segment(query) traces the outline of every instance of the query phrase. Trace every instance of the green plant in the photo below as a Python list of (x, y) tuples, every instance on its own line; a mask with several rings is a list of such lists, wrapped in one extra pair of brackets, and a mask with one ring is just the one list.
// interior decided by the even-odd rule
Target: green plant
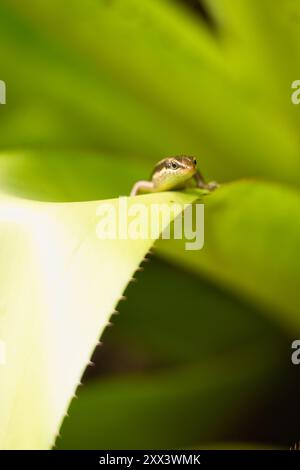
[[(7, 84), (7, 105), (1, 107), (0, 206), (1, 233), (1, 292), (0, 338), (8, 343), (8, 365), (1, 369), (0, 447), (9, 448), (50, 448), (75, 389), (109, 316), (150, 245), (146, 243), (130, 245), (126, 256), (123, 243), (108, 247), (95, 242), (94, 226), (97, 201), (128, 193), (134, 181), (150, 173), (153, 164), (165, 154), (180, 153), (195, 154), (206, 177), (221, 182), (223, 186), (205, 199), (205, 248), (198, 253), (184, 251), (180, 242), (159, 241), (156, 254), (177, 268), (171, 283), (166, 283), (167, 296), (172, 298), (182, 276), (198, 285), (182, 305), (173, 304), (167, 325), (160, 334), (160, 319), (147, 329), (126, 326), (125, 319), (115, 341), (132, 340), (147, 358), (164, 369), (143, 368), (144, 375), (102, 379), (84, 388), (69, 424), (65, 423), (61, 447), (117, 446), (194, 446), (224, 438), (223, 427), (234, 428), (240, 414), (260, 400), (258, 392), (267, 397), (280, 374), (285, 377), (289, 334), (295, 336), (300, 330), (298, 302), (300, 220), (298, 107), (291, 104), (291, 83), (297, 78), (300, 58), (297, 48), (299, 7), (293, 0), (282, 4), (269, 0), (207, 1), (207, 6), (215, 26), (211, 29), (202, 18), (192, 15), (180, 2), (124, 0), (2, 1), (0, 8), (0, 37), (1, 77)], [(204, 323), (188, 349), (193, 326), (184, 331), (188, 308), (193, 309), (203, 304)], [(141, 280), (144, 304), (149, 300), (154, 311), (160, 307), (151, 300), (153, 282), (145, 291)], [(178, 193), (171, 197), (192, 203), (198, 194)], [(158, 279), (165, 283), (164, 265), (156, 261)], [(126, 426), (130, 417), (132, 434), (113, 431)], [(205, 337), (220, 345), (218, 358)], [(169, 193), (145, 197), (169, 201)], [(91, 426), (91, 445), (82, 435)], [(178, 346), (181, 330), (186, 332), (186, 340)], [(57, 309), (63, 285), (66, 296)], [(82, 431), (71, 421), (85, 423)], [(200, 327), (198, 315), (191, 318)], [(216, 320), (210, 324), (208, 311)], [(222, 312), (233, 320), (225, 322)], [(118, 399), (122, 405), (114, 412)], [(163, 308), (167, 316), (169, 302)]]

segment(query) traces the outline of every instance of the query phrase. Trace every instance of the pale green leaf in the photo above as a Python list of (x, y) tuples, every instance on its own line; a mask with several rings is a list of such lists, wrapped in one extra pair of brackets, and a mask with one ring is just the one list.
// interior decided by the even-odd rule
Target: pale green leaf
[[(0, 411), (0, 448), (5, 449), (45, 449), (51, 447), (67, 409), (99, 338), (130, 279), (152, 244), (152, 240), (100, 240), (96, 233), (97, 218), (96, 211), (100, 201), (69, 203), (44, 203), (20, 199), (2, 195), (0, 207), (0, 339), (5, 350), (6, 363), (0, 366), (0, 388), (1, 392)], [(147, 205), (154, 202), (173, 202), (190, 203), (196, 196), (178, 193), (162, 193), (138, 197)], [(116, 206), (118, 199), (107, 201)], [(137, 199), (131, 198), (129, 204)]]

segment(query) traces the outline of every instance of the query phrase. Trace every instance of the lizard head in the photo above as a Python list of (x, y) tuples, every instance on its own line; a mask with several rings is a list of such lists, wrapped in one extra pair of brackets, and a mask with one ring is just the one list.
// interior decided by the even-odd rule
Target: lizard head
[(160, 186), (164, 190), (171, 188), (183, 187), (186, 181), (187, 181), (193, 177), (197, 170), (197, 162), (195, 157), (189, 156), (171, 156), (159, 162), (154, 169), (152, 177), (156, 184)]

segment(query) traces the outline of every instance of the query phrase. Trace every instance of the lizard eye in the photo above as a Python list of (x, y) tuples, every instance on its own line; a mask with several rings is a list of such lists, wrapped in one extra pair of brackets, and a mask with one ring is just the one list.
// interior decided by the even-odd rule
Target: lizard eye
[(171, 163), (171, 167), (174, 171), (175, 170), (178, 168), (178, 164), (174, 161), (172, 161)]
[(195, 166), (196, 164), (197, 166), (197, 160), (195, 158), (193, 162)]

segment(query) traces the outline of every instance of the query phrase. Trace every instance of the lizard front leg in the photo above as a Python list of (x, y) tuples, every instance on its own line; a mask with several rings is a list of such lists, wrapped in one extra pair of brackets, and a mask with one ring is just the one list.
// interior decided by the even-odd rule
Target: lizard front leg
[(207, 189), (210, 191), (214, 190), (215, 189), (219, 186), (218, 183), (214, 182), (212, 182), (206, 183), (201, 173), (197, 170), (193, 177), (195, 179), (197, 187), (203, 189)]
[(148, 193), (153, 191), (154, 187), (154, 185), (152, 181), (139, 181), (135, 183), (130, 193), (130, 196), (134, 196), (138, 194), (139, 194), (140, 190), (142, 192)]

